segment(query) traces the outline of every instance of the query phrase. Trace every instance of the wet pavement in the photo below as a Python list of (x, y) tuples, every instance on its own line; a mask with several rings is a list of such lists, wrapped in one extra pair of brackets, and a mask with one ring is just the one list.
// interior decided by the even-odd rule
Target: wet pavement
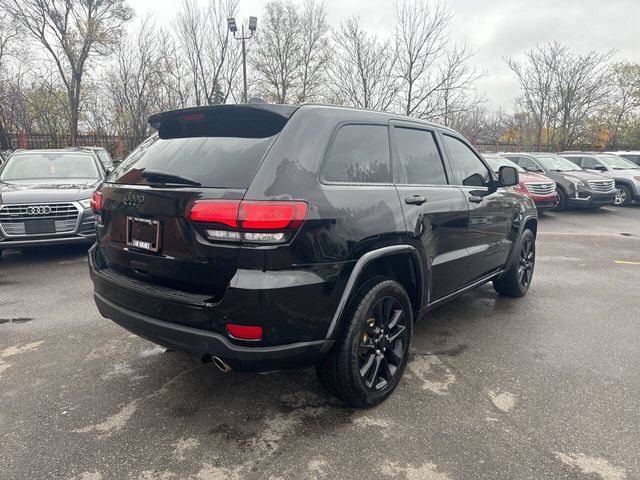
[(594, 212), (570, 212), (545, 215), (540, 221), (536, 270), (530, 294), (519, 300), (500, 298), (489, 284), (429, 314), (416, 325), (412, 359), (395, 394), (375, 410), (350, 410), (325, 394), (311, 369), (263, 374), (223, 373), (189, 355), (165, 351), (100, 317), (94, 305), (83, 248), (52, 248), (6, 253), (0, 264), (0, 479), (307, 479), (388, 478), (440, 480), (469, 479), (596, 479), (613, 480), (640, 479), (640, 206), (623, 209), (607, 208)]

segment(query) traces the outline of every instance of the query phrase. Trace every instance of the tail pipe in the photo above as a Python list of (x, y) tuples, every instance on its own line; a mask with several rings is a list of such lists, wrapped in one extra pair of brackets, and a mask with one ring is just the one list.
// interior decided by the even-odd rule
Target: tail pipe
[(215, 356), (211, 358), (215, 366), (221, 371), (225, 373), (226, 373), (232, 370), (232, 369), (228, 364), (218, 357)]
[(222, 372), (226, 373), (232, 370), (232, 369), (225, 361), (220, 358), (216, 356), (212, 356), (209, 354), (204, 354), (201, 359), (203, 363), (212, 363)]

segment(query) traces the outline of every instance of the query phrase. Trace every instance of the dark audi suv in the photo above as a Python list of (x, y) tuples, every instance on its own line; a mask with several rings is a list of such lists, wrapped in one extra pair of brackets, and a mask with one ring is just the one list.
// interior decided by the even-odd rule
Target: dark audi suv
[(499, 293), (518, 298), (528, 291), (534, 267), (537, 214), (532, 200), (510, 188), (518, 183), (518, 173), (513, 167), (503, 167), (496, 176), (465, 139), (449, 129), (408, 118), (370, 111), (318, 105), (293, 106), (255, 104), (215, 106), (167, 112), (149, 118), (158, 133), (139, 146), (102, 184), (92, 198), (97, 220), (98, 239), (89, 256), (96, 303), (102, 315), (154, 343), (211, 357), (222, 370), (262, 371), (316, 365), (320, 378), (329, 391), (353, 406), (371, 406), (385, 399), (397, 385), (408, 359), (413, 323), (423, 312), (491, 280)]
[(95, 241), (95, 216), (90, 207), (90, 199), (95, 188), (104, 178), (104, 171), (100, 163), (93, 153), (80, 150), (21, 150), (13, 153), (0, 168), (0, 256), (5, 249), (54, 244), (84, 243), (88, 245)]

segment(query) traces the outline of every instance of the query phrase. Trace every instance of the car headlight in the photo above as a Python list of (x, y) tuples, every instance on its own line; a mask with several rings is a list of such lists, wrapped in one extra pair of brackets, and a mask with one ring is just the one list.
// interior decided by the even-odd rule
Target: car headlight
[(91, 203), (91, 198), (87, 198), (87, 199), (80, 200), (78, 203), (85, 209), (89, 209), (91, 206), (90, 201)]
[(585, 182), (581, 180), (573, 178), (571, 178), (567, 179), (571, 182), (576, 190), (579, 188), (577, 187), (582, 187), (586, 186)]

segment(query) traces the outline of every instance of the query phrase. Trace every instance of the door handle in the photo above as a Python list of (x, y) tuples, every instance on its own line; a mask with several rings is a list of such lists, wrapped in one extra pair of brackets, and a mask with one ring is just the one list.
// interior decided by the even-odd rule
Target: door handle
[(409, 205), (421, 205), (427, 201), (426, 197), (418, 195), (413, 195), (415, 196), (405, 198), (405, 203)]
[(468, 197), (468, 200), (473, 203), (478, 203), (482, 202), (483, 198), (482, 196), (470, 195), (472, 196)]

